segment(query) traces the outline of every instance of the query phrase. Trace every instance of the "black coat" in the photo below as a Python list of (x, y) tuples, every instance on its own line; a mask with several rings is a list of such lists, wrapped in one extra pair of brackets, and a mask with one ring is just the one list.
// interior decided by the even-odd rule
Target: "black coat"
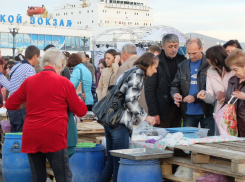
[[(147, 79), (145, 83), (145, 96), (148, 108), (148, 112), (150, 116), (160, 115), (161, 122), (162, 121), (166, 121), (167, 116), (170, 103), (171, 102), (173, 101), (170, 94), (171, 82), (171, 78), (167, 63), (165, 59), (165, 53), (163, 49), (162, 52), (158, 55), (159, 59), (159, 64), (157, 69), (157, 73), (153, 74), (151, 77), (147, 77)], [(186, 59), (186, 57), (182, 55), (178, 54), (177, 53), (176, 58), (177, 65)]]
[(68, 67), (65, 67), (63, 71), (61, 72), (61, 76), (63, 76), (70, 80), (70, 72)]
[[(180, 93), (181, 94), (183, 99), (187, 96), (189, 95), (190, 82), (191, 78), (190, 71), (190, 59), (187, 59), (178, 65), (178, 70), (174, 80), (173, 80), (171, 88), (171, 92), (172, 98), (176, 93)], [(206, 59), (206, 56), (203, 54), (202, 62), (199, 68), (197, 76), (197, 80), (198, 92), (202, 90), (206, 90), (206, 77), (207, 69), (209, 68), (209, 64)], [(195, 103), (201, 103), (203, 111), (205, 116), (209, 116), (213, 113), (214, 109), (213, 105), (205, 103), (205, 102), (199, 99), (197, 99), (197, 94), (199, 93), (197, 93), (193, 95), (195, 99)], [(186, 114), (187, 107), (187, 103), (181, 102), (181, 104), (180, 105), (183, 117), (185, 118)]]

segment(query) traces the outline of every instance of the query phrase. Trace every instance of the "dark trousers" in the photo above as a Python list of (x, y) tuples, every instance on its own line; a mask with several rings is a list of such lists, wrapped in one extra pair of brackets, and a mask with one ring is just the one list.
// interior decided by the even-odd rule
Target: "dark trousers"
[(128, 149), (129, 147), (129, 132), (125, 125), (124, 124), (120, 124), (120, 125), (113, 129), (107, 126), (104, 126), (105, 132), (106, 141), (107, 161), (105, 169), (104, 169), (100, 179), (100, 182), (109, 182), (111, 179), (113, 173), (113, 182), (117, 182), (117, 177), (119, 166), (119, 162), (120, 158), (111, 156), (110, 152), (108, 151), (112, 150), (123, 149)]
[(72, 180), (72, 175), (69, 164), (69, 161), (67, 149), (62, 149), (62, 150), (52, 153), (42, 153), (40, 152), (32, 154), (28, 154), (28, 157), (31, 170), (32, 174), (32, 182), (46, 182), (47, 178), (46, 169), (46, 158), (47, 158), (52, 168), (57, 182), (71, 182)]
[(26, 108), (25, 108), (18, 110), (8, 111), (9, 116), (11, 125), (11, 130), (12, 134), (14, 132), (22, 132), (23, 128), (24, 121), (26, 113)]
[(184, 127), (197, 127), (199, 126), (199, 122), (200, 122), (201, 128), (205, 128), (209, 129), (208, 134), (208, 136), (214, 136), (215, 121), (214, 120), (213, 115), (207, 116), (209, 117), (204, 117), (204, 115), (186, 115), (186, 118), (184, 120)]
[(180, 108), (178, 107), (174, 104), (170, 104), (167, 117), (166, 121), (160, 121), (160, 125), (158, 124), (153, 126), (156, 126), (154, 127), (167, 128), (180, 127), (181, 125), (182, 116)]
[(92, 111), (93, 105), (87, 105), (86, 104), (88, 111)]

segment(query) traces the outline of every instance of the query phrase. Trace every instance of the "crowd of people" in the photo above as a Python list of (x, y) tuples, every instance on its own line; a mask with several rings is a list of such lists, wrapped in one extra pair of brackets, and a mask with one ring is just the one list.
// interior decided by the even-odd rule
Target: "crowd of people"
[[(165, 128), (178, 127), (182, 125), (188, 127), (200, 127), (209, 129), (208, 136), (219, 135), (219, 131), (212, 114), (220, 110), (225, 103), (233, 96), (239, 99), (236, 106), (239, 136), (245, 136), (245, 118), (244, 114), (245, 106), (244, 102), (245, 98), (245, 54), (237, 40), (231, 40), (222, 46), (217, 45), (209, 48), (204, 54), (202, 42), (199, 38), (191, 38), (186, 43), (188, 59), (184, 55), (178, 54), (179, 44), (179, 37), (174, 34), (166, 34), (162, 39), (162, 46), (153, 45), (141, 56), (137, 55), (136, 47), (133, 43), (124, 45), (120, 53), (113, 49), (106, 50), (104, 57), (96, 67), (90, 63), (90, 56), (82, 52), (72, 53), (59, 51), (54, 45), (45, 46), (44, 55), (40, 59), (40, 50), (34, 45), (29, 46), (25, 51), (25, 55), (21, 55), (23, 50), (19, 49), (14, 61), (0, 57), (0, 76), (2, 105), (4, 100), (10, 118), (11, 132), (23, 132), (22, 143), (22, 151), (28, 155), (34, 182), (46, 182), (46, 175), (45, 162), (47, 158), (51, 164), (57, 181), (71, 181), (71, 174), (68, 159), (73, 154), (76, 143), (76, 133), (74, 127), (74, 115), (81, 117), (93, 109), (94, 104), (102, 101), (113, 87), (120, 85), (119, 91), (125, 96), (124, 102), (126, 108), (118, 125), (114, 129), (104, 124), (107, 153), (107, 163), (101, 177), (101, 182), (109, 182), (113, 174), (113, 181), (116, 182), (119, 165), (119, 158), (111, 156), (109, 150), (124, 149), (129, 148), (129, 139), (132, 133), (133, 125), (138, 122), (145, 121), (154, 126)], [(236, 91), (239, 86), (241, 91)]]

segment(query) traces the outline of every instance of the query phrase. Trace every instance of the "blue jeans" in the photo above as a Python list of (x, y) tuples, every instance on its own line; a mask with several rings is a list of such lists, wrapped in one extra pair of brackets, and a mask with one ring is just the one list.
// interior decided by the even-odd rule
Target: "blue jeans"
[(204, 118), (204, 115), (186, 115), (186, 118), (184, 120), (184, 124), (183, 122), (184, 127), (198, 127), (200, 121), (201, 128), (205, 128), (209, 129), (208, 134), (208, 136), (214, 136), (215, 121), (214, 120), (213, 115), (207, 116), (209, 117)]
[(112, 150), (123, 149), (128, 149), (129, 147), (129, 132), (125, 125), (124, 124), (120, 124), (120, 125), (113, 129), (107, 126), (104, 126), (105, 131), (106, 143), (107, 158), (107, 162), (100, 179), (100, 182), (109, 182), (111, 179), (113, 173), (113, 182), (117, 182), (117, 177), (119, 166), (119, 162), (120, 158), (111, 156), (110, 152), (108, 151)]

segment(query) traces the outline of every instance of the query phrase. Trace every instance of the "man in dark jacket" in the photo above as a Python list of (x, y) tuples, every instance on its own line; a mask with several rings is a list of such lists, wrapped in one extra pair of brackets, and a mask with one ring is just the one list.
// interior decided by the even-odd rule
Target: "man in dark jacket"
[(171, 94), (174, 99), (177, 106), (181, 108), (182, 113), (184, 120), (184, 127), (198, 127), (200, 121), (201, 127), (210, 129), (208, 133), (209, 137), (214, 135), (214, 126), (213, 111), (214, 109), (212, 105), (208, 104), (201, 100), (197, 98), (197, 94), (202, 90), (206, 90), (206, 74), (209, 64), (206, 59), (206, 56), (202, 53), (203, 49), (201, 40), (196, 38), (188, 40), (186, 44), (187, 48), (187, 52), (190, 58), (186, 60), (179, 64), (177, 73), (171, 87)]
[(186, 59), (185, 56), (178, 54), (179, 42), (178, 36), (174, 34), (168, 34), (163, 37), (162, 42), (162, 47), (163, 49), (159, 55), (158, 54), (159, 60), (159, 65), (157, 69), (157, 73), (155, 73), (152, 77), (148, 77), (145, 83), (145, 95), (148, 108), (148, 112), (150, 116), (154, 116), (156, 121), (156, 126), (164, 128), (175, 127), (179, 127), (181, 124), (181, 113), (179, 108), (175, 105), (173, 100), (170, 94), (171, 83), (173, 80), (177, 71), (177, 67), (179, 63)]

